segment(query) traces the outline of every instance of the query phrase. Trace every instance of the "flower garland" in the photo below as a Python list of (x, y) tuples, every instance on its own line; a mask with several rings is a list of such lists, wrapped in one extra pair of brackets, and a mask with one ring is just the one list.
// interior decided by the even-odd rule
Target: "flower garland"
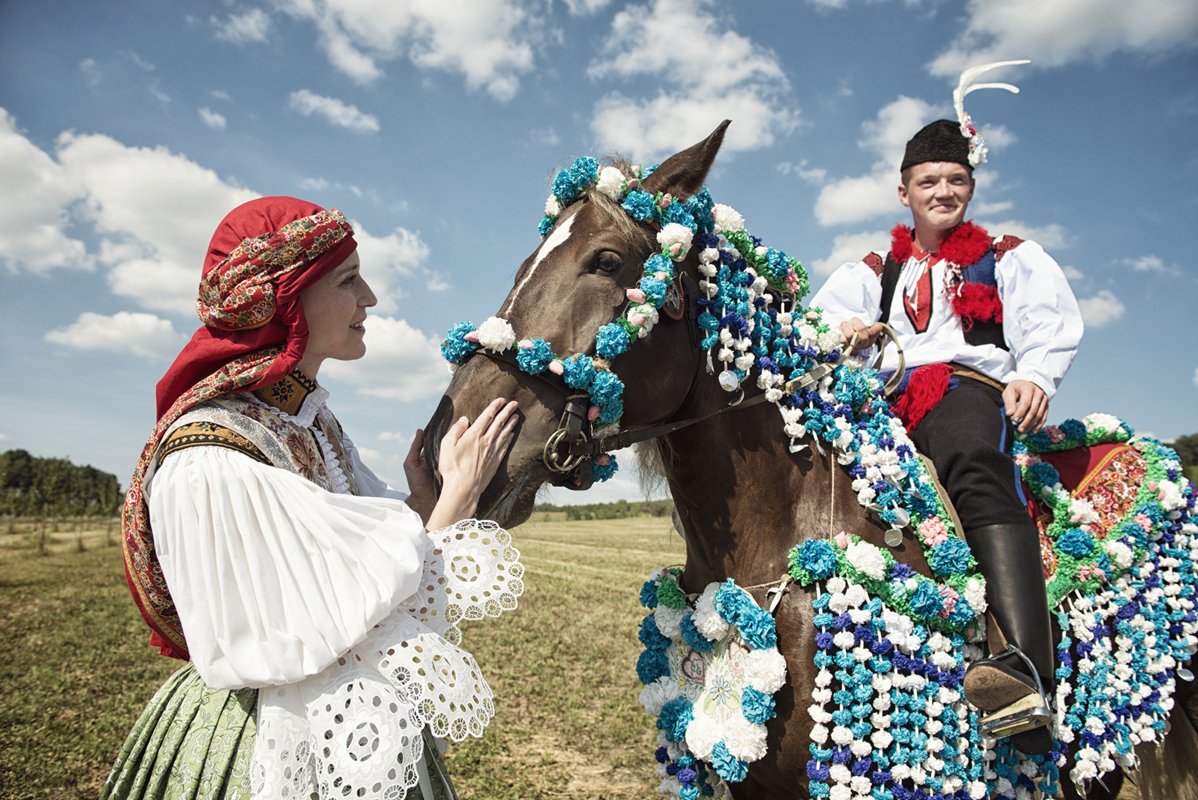
[[(611, 370), (610, 361), (625, 352), (632, 342), (647, 336), (658, 322), (669, 284), (676, 278), (675, 264), (685, 259), (694, 245), (703, 245), (699, 260), (702, 313), (698, 322), (705, 333), (704, 348), (711, 348), (719, 341), (718, 357), (724, 368), (718, 380), (728, 392), (739, 387), (760, 358), (758, 386), (772, 390), (771, 403), (782, 399), (780, 367), (790, 367), (795, 378), (816, 362), (803, 366), (793, 352), (804, 345), (794, 340), (790, 314), (773, 309), (769, 286), (781, 293), (782, 305), (797, 303), (810, 289), (802, 266), (781, 251), (764, 247), (745, 230), (743, 217), (728, 206), (714, 204), (706, 188), (682, 202), (668, 193), (649, 194), (641, 184), (656, 168), (632, 167), (629, 177), (615, 166), (600, 166), (594, 158), (581, 157), (555, 177), (539, 230), (546, 237), (564, 208), (592, 189), (614, 200), (634, 220), (658, 227), (659, 251), (646, 258), (637, 287), (626, 290), (627, 303), (616, 320), (598, 329), (594, 359), (584, 354), (556, 355), (544, 339), (518, 338), (508, 321), (493, 316), (476, 329), (469, 321), (454, 325), (440, 345), (443, 358), (457, 366), (480, 348), (499, 354), (515, 347), (519, 369), (533, 376), (548, 371), (563, 377), (568, 387), (590, 393), (589, 420), (607, 428), (597, 431), (601, 436), (616, 430), (623, 411), (623, 384)], [(602, 455), (595, 459), (593, 478), (600, 481), (610, 478), (618, 468), (614, 457)], [(823, 354), (823, 360), (838, 360), (839, 351)]]
[(683, 800), (695, 800), (701, 796), (722, 797), (727, 789), (721, 782), (736, 783), (746, 778), (748, 765), (766, 755), (766, 722), (775, 716), (774, 695), (786, 680), (785, 662), (778, 650), (774, 618), (731, 580), (709, 584), (691, 607), (678, 583), (680, 568), (659, 569), (643, 586), (641, 604), (652, 611), (643, 619), (639, 637), (645, 649), (637, 661), (637, 674), (644, 687), (639, 698), (660, 731), (656, 756), (663, 779), (660, 791)]

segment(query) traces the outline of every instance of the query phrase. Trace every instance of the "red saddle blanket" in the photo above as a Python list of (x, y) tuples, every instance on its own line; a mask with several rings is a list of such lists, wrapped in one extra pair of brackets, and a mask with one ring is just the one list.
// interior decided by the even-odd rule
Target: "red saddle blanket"
[[(1052, 465), (1058, 471), (1063, 486), (1076, 498), (1089, 501), (1099, 516), (1099, 520), (1087, 526), (1096, 541), (1105, 538), (1110, 529), (1124, 519), (1133, 506), (1146, 474), (1146, 461), (1141, 453), (1127, 444), (1113, 443), (1040, 454), (1040, 459)], [(1056, 572), (1056, 557), (1052, 546), (1044, 532), (1053, 520), (1051, 509), (1035, 498), (1025, 484), (1025, 495), (1028, 499), (1029, 512), (1039, 528), (1046, 580), (1051, 578)]]

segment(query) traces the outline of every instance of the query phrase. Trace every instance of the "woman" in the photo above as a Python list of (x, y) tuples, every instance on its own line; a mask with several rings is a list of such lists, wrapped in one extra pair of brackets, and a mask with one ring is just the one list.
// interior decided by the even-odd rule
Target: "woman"
[(285, 196), (254, 199), (231, 212), (213, 234), (196, 303), (203, 324), (158, 384), (158, 422), (131, 481), (124, 511), (125, 565), (131, 591), (163, 654), (190, 660), (157, 693), (136, 724), (105, 787), (104, 798), (454, 797), (433, 738), (479, 736), (494, 712), (490, 691), (471, 656), (457, 647), (459, 618), (479, 619), (513, 609), (522, 590), (522, 569), (505, 530), (468, 518), (511, 443), (516, 404), (497, 400), (472, 424), (461, 418), (440, 444), (441, 495), (437, 497), (421, 460), (422, 432), (418, 431), (404, 466), (413, 494), (405, 500), (367, 469), (325, 403), (327, 393), (314, 380), (325, 359), (360, 359), (365, 350), (363, 321), (377, 300), (362, 276), (352, 229), (341, 213)]

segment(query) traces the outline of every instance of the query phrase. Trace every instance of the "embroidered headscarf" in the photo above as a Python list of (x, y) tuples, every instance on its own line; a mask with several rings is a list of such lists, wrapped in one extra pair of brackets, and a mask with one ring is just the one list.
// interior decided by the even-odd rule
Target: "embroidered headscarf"
[(194, 406), (225, 394), (268, 386), (284, 378), (301, 360), (309, 336), (300, 298), (302, 292), (351, 255), (357, 249), (352, 228), (340, 212), (291, 197), (263, 197), (238, 206), (222, 220), (212, 238), (204, 264), (196, 308), (202, 324), (157, 385), (157, 422), (131, 478), (122, 513), (124, 559), (127, 582), (143, 617), (152, 629), (151, 644), (159, 647), (163, 655), (187, 659), (187, 649), (180, 622), (156, 556), (142, 484), (163, 436), (175, 421)]

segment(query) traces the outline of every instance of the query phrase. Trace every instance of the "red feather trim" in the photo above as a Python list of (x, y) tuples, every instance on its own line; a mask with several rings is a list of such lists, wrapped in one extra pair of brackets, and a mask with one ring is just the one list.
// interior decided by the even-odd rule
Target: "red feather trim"
[(996, 287), (983, 284), (966, 282), (960, 285), (957, 293), (952, 296), (951, 300), (954, 313), (961, 319), (963, 330), (970, 331), (974, 322), (990, 322), (1001, 323), (1003, 319), (1003, 308)]
[(943, 398), (948, 393), (953, 368), (947, 364), (930, 364), (914, 369), (909, 378), (906, 389), (891, 409), (900, 418), (909, 433), (915, 430), (924, 418)]
[(891, 231), (892, 242), (891, 243), (891, 254), (897, 263), (901, 265), (905, 263), (910, 257), (913, 251), (912, 229), (902, 224), (898, 224)]
[[(979, 261), (991, 247), (992, 240), (987, 230), (972, 222), (965, 222), (950, 232), (941, 245), (936, 255), (943, 260), (963, 267), (971, 265)], [(913, 252), (913, 233), (910, 227), (899, 224), (892, 229), (891, 255), (901, 264), (906, 262)]]

